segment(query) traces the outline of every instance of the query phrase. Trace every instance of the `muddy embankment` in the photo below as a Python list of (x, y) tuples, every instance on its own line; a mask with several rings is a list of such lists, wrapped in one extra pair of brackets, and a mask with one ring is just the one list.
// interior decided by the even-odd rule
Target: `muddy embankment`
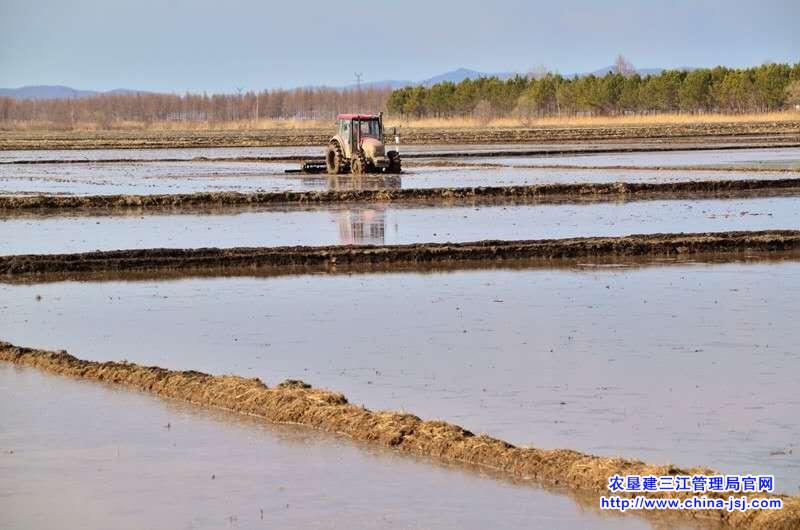
[(566, 258), (555, 260), (541, 258), (490, 260), (464, 260), (460, 261), (353, 264), (314, 266), (249, 267), (248, 266), (186, 269), (162, 269), (112, 270), (77, 272), (64, 271), (55, 273), (28, 275), (0, 275), (0, 284), (12, 285), (57, 283), (67, 281), (94, 282), (148, 282), (195, 278), (243, 277), (252, 278), (273, 278), (307, 274), (318, 274), (322, 272), (330, 276), (350, 276), (354, 274), (383, 274), (412, 273), (416, 275), (435, 274), (470, 270), (527, 271), (534, 269), (561, 270), (589, 270), (596, 268), (612, 266), (618, 271), (686, 264), (724, 264), (741, 263), (776, 264), (800, 261), (800, 249), (792, 251), (744, 251), (733, 253), (707, 253), (642, 256), (601, 256)]
[(680, 198), (729, 198), (767, 195), (771, 194), (788, 195), (800, 193), (800, 178), (778, 179), (718, 180), (658, 183), (640, 182), (545, 184), (540, 185), (463, 188), (425, 188), (358, 190), (338, 190), (303, 192), (275, 192), (244, 194), (237, 192), (211, 192), (184, 194), (65, 196), (41, 195), (17, 196), (0, 196), (0, 213), (8, 213), (17, 210), (124, 209), (156, 209), (207, 206), (217, 207), (289, 204), (329, 204), (342, 203), (462, 201), (473, 202), (517, 201), (524, 202), (554, 202), (636, 200)]
[[(682, 140), (687, 138), (730, 141), (742, 136), (751, 140), (762, 137), (780, 141), (784, 137), (796, 141), (800, 130), (800, 121), (765, 122), (587, 126), (560, 126), (461, 128), (455, 127), (427, 128), (398, 127), (405, 144), (471, 144), (602, 141), (620, 141), (648, 139)], [(301, 146), (324, 145), (333, 133), (331, 128), (287, 129), (272, 129), (241, 131), (204, 131), (200, 130), (168, 131), (9, 131), (0, 136), (0, 150), (61, 149), (98, 149), (121, 148), (138, 149), (149, 148)]]
[(374, 266), (419, 264), (423, 265), (492, 260), (561, 260), (565, 259), (652, 256), (668, 256), (700, 254), (782, 252), (800, 250), (800, 231), (792, 230), (775, 231), (634, 235), (619, 237), (592, 237), (544, 240), (506, 241), (485, 241), (461, 243), (426, 243), (410, 245), (231, 248), (114, 250), (69, 254), (0, 256), (0, 273), (8, 276), (38, 274), (172, 270), (184, 271), (235, 268), (313, 268), (325, 270), (353, 266)]
[[(375, 443), (402, 451), (447, 462), (458, 462), (488, 468), (507, 476), (549, 486), (607, 495), (608, 477), (612, 475), (679, 475), (712, 474), (712, 470), (701, 468), (682, 469), (668, 465), (651, 465), (638, 461), (589, 455), (566, 449), (548, 450), (518, 447), (485, 435), (476, 435), (458, 426), (441, 421), (425, 421), (411, 414), (386, 411), (373, 411), (349, 403), (342, 394), (312, 388), (300, 381), (288, 381), (269, 388), (259, 380), (232, 376), (214, 376), (194, 371), (173, 371), (157, 367), (147, 367), (125, 362), (95, 362), (80, 360), (66, 353), (22, 348), (0, 341), (0, 360), (18, 365), (33, 367), (52, 373), (121, 385), (164, 397), (255, 416), (277, 423), (302, 425), (345, 436), (361, 442)], [(800, 527), (800, 498), (782, 496), (784, 507), (780, 510), (769, 511), (729, 512), (722, 510), (710, 510), (698, 513), (682, 512), (687, 518), (700, 516), (741, 528), (768, 529), (794, 529)], [(671, 497), (688, 497), (693, 493), (671, 493)]]

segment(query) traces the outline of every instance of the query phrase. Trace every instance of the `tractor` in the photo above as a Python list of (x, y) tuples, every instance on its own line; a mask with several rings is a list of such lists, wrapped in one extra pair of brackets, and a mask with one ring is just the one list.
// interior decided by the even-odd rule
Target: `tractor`
[(401, 159), (397, 150), (386, 151), (382, 114), (375, 115), (355, 114), (338, 114), (336, 124), (336, 133), (330, 140), (326, 151), (325, 160), (326, 171), (330, 174), (339, 174), (351, 172), (356, 175), (368, 173), (392, 173), (396, 174), (401, 172)]

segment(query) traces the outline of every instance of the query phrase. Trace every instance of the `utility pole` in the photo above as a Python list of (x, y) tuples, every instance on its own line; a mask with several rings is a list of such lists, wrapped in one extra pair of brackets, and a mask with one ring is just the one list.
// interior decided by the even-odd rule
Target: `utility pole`
[(238, 94), (238, 98), (235, 110), (235, 115), (234, 120), (238, 122), (239, 116), (239, 111), (241, 106), (243, 87), (237, 86), (235, 88)]
[(356, 108), (356, 112), (361, 112), (361, 81), (363, 76), (363, 72), (357, 72), (354, 74), (356, 81), (357, 89)]

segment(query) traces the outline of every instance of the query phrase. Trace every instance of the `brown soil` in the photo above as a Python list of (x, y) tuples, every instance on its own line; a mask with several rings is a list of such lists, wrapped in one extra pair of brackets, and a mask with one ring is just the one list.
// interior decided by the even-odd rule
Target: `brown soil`
[(800, 190), (800, 178), (776, 179), (721, 180), (656, 183), (581, 183), (465, 188), (393, 189), (365, 190), (336, 190), (313, 192), (277, 192), (244, 194), (236, 192), (207, 192), (186, 194), (70, 196), (39, 195), (23, 196), (0, 196), (0, 211), (44, 209), (110, 209), (115, 208), (138, 209), (156, 209), (207, 206), (218, 207), (287, 204), (323, 204), (365, 202), (500, 201), (551, 202), (630, 200), (677, 198), (740, 197), (760, 193), (797, 194)]
[[(402, 129), (403, 142), (413, 144), (467, 144), (516, 143), (664, 139), (674, 140), (706, 138), (714, 140), (742, 137), (769, 137), (772, 141), (781, 137), (796, 141), (800, 128), (800, 121), (778, 121), (774, 122), (643, 125), (589, 126), (570, 127), (560, 126), (482, 128)], [(250, 131), (41, 131), (5, 132), (0, 137), (0, 150), (23, 149), (65, 149), (229, 147), (293, 146), (325, 145), (331, 134), (331, 128), (306, 129), (273, 129)]]
[(461, 261), (500, 260), (559, 260), (579, 258), (590, 258), (735, 253), (800, 251), (800, 231), (788, 230), (767, 231), (682, 234), (661, 234), (518, 241), (488, 241), (457, 243), (423, 243), (406, 245), (236, 248), (162, 249), (123, 250), (67, 254), (0, 256), (0, 274), (15, 275), (85, 272), (105, 272), (175, 270), (183, 271), (225, 268), (248, 268), (252, 270), (274, 267), (315, 267), (333, 269), (337, 267), (451, 263)]
[[(272, 422), (304, 425), (358, 440), (396, 448), (401, 451), (452, 462), (462, 462), (491, 469), (518, 478), (528, 479), (545, 485), (597, 493), (606, 493), (607, 478), (612, 474), (665, 475), (713, 474), (712, 470), (701, 468), (680, 469), (669, 465), (652, 465), (620, 458), (604, 458), (564, 449), (548, 450), (518, 447), (484, 435), (476, 435), (458, 426), (441, 421), (425, 421), (413, 415), (388, 411), (373, 411), (349, 403), (342, 394), (312, 388), (301, 381), (289, 380), (270, 388), (257, 379), (248, 379), (236, 376), (215, 376), (193, 371), (173, 371), (157, 367), (145, 367), (125, 362), (95, 362), (80, 360), (66, 353), (22, 348), (0, 341), (0, 360), (20, 365), (35, 367), (48, 372), (126, 386), (160, 396), (260, 417)], [(701, 515), (741, 528), (768, 529), (797, 529), (800, 525), (800, 498), (783, 496), (784, 508), (779, 511), (751, 511), (747, 512), (707, 511)], [(685, 511), (687, 518), (697, 515)]]

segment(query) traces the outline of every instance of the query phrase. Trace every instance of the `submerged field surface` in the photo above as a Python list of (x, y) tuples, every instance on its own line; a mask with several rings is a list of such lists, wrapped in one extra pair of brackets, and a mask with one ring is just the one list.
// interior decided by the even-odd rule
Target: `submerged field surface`
[[(212, 147), (204, 148), (0, 151), (0, 196), (7, 198), (135, 196), (229, 192), (260, 193), (378, 190), (365, 201), (237, 206), (181, 203), (161, 208), (45, 207), (0, 210), (0, 250), (6, 274), (0, 278), (0, 341), (68, 353), (88, 361), (127, 361), (140, 365), (262, 379), (269, 387), (289, 379), (345, 394), (351, 404), (441, 420), (524, 447), (555, 449), (740, 474), (775, 474), (778, 492), (796, 496), (800, 490), (800, 410), (796, 316), (800, 285), (800, 262), (795, 251), (800, 218), (796, 188), (712, 195), (691, 187), (671, 196), (612, 196), (522, 201), (499, 194), (488, 203), (465, 197), (411, 202), (380, 200), (381, 190), (608, 183), (777, 182), (799, 176), (800, 147), (768, 147), (766, 137), (754, 137), (751, 145), (725, 138), (690, 145), (690, 140), (623, 142), (406, 146), (403, 175), (362, 177), (287, 174), (302, 158), (319, 155), (319, 147)], [(298, 426), (285, 426), (96, 383), (67, 379), (1, 363), (0, 391), (20, 397), (0, 404), (0, 479), (0, 525), (16, 528), (229, 526), (482, 528), (502, 518), (505, 527), (614, 528), (680, 527), (692, 518), (664, 521), (599, 514), (596, 498), (558, 488), (543, 489), (484, 470), (422, 458)], [(203, 273), (169, 263), (179, 249), (209, 261)], [(536, 261), (508, 249), (513, 242), (544, 247)], [(281, 247), (269, 272), (257, 267), (258, 254)], [(222, 249), (257, 247), (227, 260), (239, 268), (229, 276)], [(474, 250), (484, 262), (448, 263), (448, 257)], [(164, 262), (149, 272), (133, 262), (148, 253)], [(128, 251), (113, 255), (47, 257), (95, 250)], [(289, 265), (305, 260), (321, 265), (312, 271)], [(621, 242), (601, 239), (647, 233)], [(348, 248), (359, 267), (346, 268)], [(97, 266), (80, 269), (83, 260), (98, 259)], [(59, 276), (35, 275), (37, 265)]]

